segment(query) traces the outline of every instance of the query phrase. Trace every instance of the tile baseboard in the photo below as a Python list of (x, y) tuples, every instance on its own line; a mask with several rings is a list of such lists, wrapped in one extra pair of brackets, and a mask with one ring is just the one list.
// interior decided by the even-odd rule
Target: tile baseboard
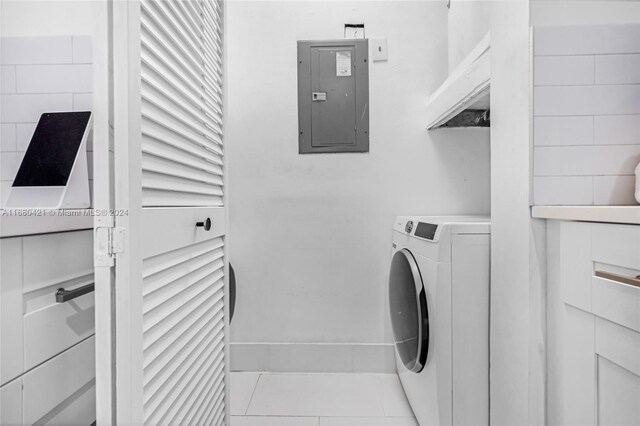
[(314, 373), (396, 373), (394, 346), (390, 344), (344, 344), (282, 343), (231, 343), (230, 347), (231, 355), (231, 371), (248, 371)]

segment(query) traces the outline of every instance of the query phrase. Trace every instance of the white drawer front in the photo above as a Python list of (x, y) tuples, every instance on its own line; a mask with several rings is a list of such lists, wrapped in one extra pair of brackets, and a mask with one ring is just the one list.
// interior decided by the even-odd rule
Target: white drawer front
[[(640, 377), (640, 334), (630, 329), (600, 318), (596, 318), (595, 327), (595, 350), (597, 354), (617, 364)], [(640, 405), (640, 398), (637, 404)]]
[(640, 226), (634, 225), (598, 224), (591, 224), (592, 228), (592, 251), (593, 261), (614, 266), (633, 269), (640, 269)]
[(592, 294), (593, 298), (592, 307), (592, 312), (596, 315), (639, 332), (640, 332), (640, 287), (638, 287), (613, 280), (594, 276), (592, 279)]
[(31, 236), (23, 238), (23, 277), (24, 281), (23, 290), (25, 294), (57, 285), (93, 273), (93, 237), (92, 230), (83, 231)]
[(68, 405), (62, 405), (51, 411), (46, 418), (46, 426), (84, 426), (91, 425), (96, 419), (95, 381), (90, 382), (73, 395)]
[[(62, 415), (66, 407), (79, 403), (79, 398), (85, 401), (91, 398), (84, 396), (95, 385), (95, 337), (91, 337), (23, 375), (23, 422), (30, 425), (36, 422), (46, 423)], [(87, 411), (95, 410), (95, 400), (91, 400), (92, 407), (87, 407)]]
[[(24, 315), (24, 350), (25, 370), (28, 370), (92, 335), (94, 331), (95, 316), (94, 307), (94, 293), (92, 292), (63, 303), (56, 303), (54, 293), (50, 291), (49, 298), (51, 303), (47, 306)], [(65, 287), (68, 291), (87, 282)]]

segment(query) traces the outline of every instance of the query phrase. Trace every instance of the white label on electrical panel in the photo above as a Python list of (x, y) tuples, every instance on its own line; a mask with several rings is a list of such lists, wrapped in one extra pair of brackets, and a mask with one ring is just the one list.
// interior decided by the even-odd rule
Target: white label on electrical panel
[(336, 76), (340, 77), (341, 76), (351, 76), (351, 51), (337, 51), (336, 54)]

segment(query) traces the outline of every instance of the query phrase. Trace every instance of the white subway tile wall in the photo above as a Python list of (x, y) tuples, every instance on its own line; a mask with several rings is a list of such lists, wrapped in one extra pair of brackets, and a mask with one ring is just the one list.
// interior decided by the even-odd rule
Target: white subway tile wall
[(591, 26), (535, 27), (533, 35), (533, 115), (534, 164), (533, 169), (534, 205), (634, 205), (634, 169), (640, 161), (640, 25), (604, 25)]
[[(24, 153), (27, 148), (41, 114), (47, 112), (92, 110), (92, 42), (90, 36), (48, 36), (44, 37), (0, 37), (0, 206), (4, 206), (10, 188)], [(93, 163), (92, 146), (92, 138), (90, 134), (87, 148), (88, 154), (90, 186), (92, 191), (92, 167)]]

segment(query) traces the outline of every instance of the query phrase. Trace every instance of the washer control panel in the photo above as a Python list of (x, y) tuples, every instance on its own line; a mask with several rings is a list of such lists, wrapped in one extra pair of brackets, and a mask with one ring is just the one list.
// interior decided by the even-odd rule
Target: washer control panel
[(418, 237), (433, 241), (438, 227), (438, 225), (429, 223), (418, 222), (414, 235)]

